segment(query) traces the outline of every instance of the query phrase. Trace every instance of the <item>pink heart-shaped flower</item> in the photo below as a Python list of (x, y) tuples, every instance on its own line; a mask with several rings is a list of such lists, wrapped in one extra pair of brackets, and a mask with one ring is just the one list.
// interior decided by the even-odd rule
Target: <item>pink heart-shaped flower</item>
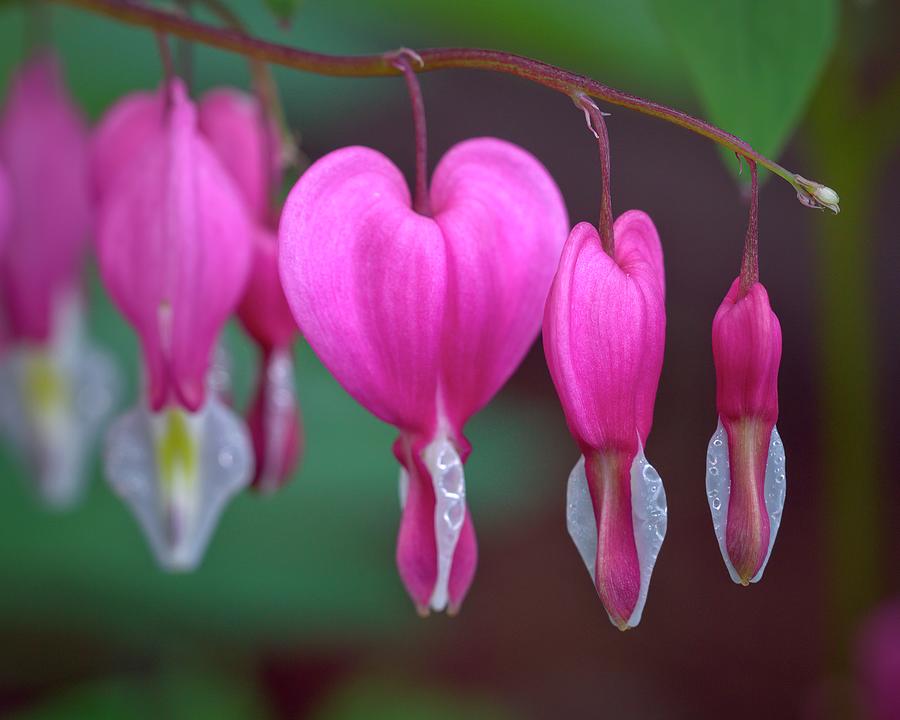
[(470, 449), (462, 434), (464, 423), (496, 393), (524, 356), (539, 330), (543, 306), (566, 232), (567, 218), (561, 195), (549, 174), (533, 156), (510, 143), (483, 137), (455, 145), (440, 162), (434, 174), (430, 193), (432, 218), (413, 211), (408, 187), (400, 171), (382, 154), (362, 146), (341, 149), (319, 160), (302, 176), (285, 203), (280, 229), (280, 270), (285, 293), (299, 327), (320, 359), (349, 393), (374, 414), (402, 431), (394, 452), (403, 466), (404, 508), (397, 554), (401, 576), (419, 609), (459, 607), (475, 567), (475, 539), (465, 502), (462, 465)]

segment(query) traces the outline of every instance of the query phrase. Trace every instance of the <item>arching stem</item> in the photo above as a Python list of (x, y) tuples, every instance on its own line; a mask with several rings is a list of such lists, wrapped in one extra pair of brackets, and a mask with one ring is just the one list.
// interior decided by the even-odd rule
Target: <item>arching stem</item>
[[(618, 105), (662, 119), (710, 139), (740, 156), (752, 160), (793, 185), (801, 202), (810, 207), (825, 208), (837, 212), (839, 198), (833, 190), (789, 171), (774, 161), (757, 152), (745, 141), (711, 124), (675, 109), (617, 90), (592, 79), (531, 58), (493, 50), (457, 48), (438, 48), (415, 51), (422, 64), (412, 68), (415, 73), (451, 68), (481, 69), (514, 75), (546, 86), (572, 97), (581, 93), (610, 104)], [(243, 33), (211, 26), (134, 0), (53, 0), (59, 3), (69, 4), (130, 24), (153, 29), (267, 62), (323, 75), (351, 77), (395, 76), (403, 71), (394, 64), (396, 53), (356, 56), (331, 55), (311, 52), (263, 41)]]

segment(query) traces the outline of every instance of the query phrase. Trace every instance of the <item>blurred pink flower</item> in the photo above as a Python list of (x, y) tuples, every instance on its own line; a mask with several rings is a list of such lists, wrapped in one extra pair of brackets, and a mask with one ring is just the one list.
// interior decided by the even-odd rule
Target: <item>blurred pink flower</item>
[(7, 345), (0, 368), (0, 427), (22, 453), (30, 469), (30, 481), (44, 503), (53, 508), (67, 508), (79, 500), (87, 478), (85, 470), (97, 435), (115, 404), (119, 383), (113, 360), (90, 343), (85, 332), (81, 274), (92, 219), (88, 193), (88, 134), (81, 115), (68, 95), (55, 56), (45, 53), (30, 58), (13, 76), (0, 123), (0, 259), (0, 330)]
[(860, 702), (870, 720), (895, 720), (900, 717), (900, 600), (896, 599), (882, 605), (865, 620), (858, 635), (856, 653), (857, 672), (860, 685)]
[(373, 414), (401, 430), (393, 451), (400, 463), (402, 515), (397, 547), (397, 562), (401, 577), (418, 610), (458, 610), (474, 575), (477, 551), (473, 526), (466, 507), (463, 465), (471, 448), (462, 433), (465, 422), (489, 401), (518, 365), (539, 331), (542, 309), (568, 223), (563, 201), (551, 177), (535, 158), (518, 147), (496, 139), (482, 138), (459, 143), (444, 156), (434, 174), (430, 194), (433, 218), (412, 210), (409, 190), (398, 168), (380, 153), (364, 147), (347, 147), (318, 160), (300, 179), (287, 199), (280, 226), (280, 272), (291, 309), (313, 350), (346, 390)]
[(238, 316), (247, 332), (260, 348), (260, 362), (256, 381), (257, 389), (247, 417), (255, 449), (256, 469), (253, 484), (259, 490), (269, 492), (283, 485), (294, 471), (302, 448), (302, 428), (294, 384), (294, 370), (291, 347), (297, 336), (297, 327), (283, 293), (277, 266), (277, 236), (271, 225), (275, 220), (271, 195), (281, 179), (281, 157), (278, 128), (268, 121), (256, 98), (232, 89), (220, 88), (208, 92), (198, 104), (200, 128), (241, 190), (255, 224), (253, 231), (253, 258), (249, 280), (238, 309)]
[(150, 407), (156, 411), (174, 402), (193, 412), (204, 403), (206, 376), (213, 346), (224, 324), (235, 309), (246, 284), (252, 253), (250, 223), (238, 190), (197, 128), (196, 110), (178, 79), (171, 84), (171, 105), (162, 124), (144, 138), (141, 159), (116, 173), (117, 185), (104, 199), (98, 224), (98, 255), (103, 280), (114, 302), (139, 333), (148, 374)]
[[(98, 133), (95, 148), (95, 185), (99, 190), (98, 252), (101, 275), (111, 298), (139, 334), (147, 377), (147, 402), (118, 420), (107, 441), (106, 472), (112, 485), (130, 505), (164, 568), (191, 569), (198, 563), (226, 500), (249, 482), (253, 467), (251, 442), (243, 423), (223, 404), (210, 373), (213, 350), (225, 322), (236, 309), (248, 277), (252, 255), (252, 223), (238, 188), (198, 129), (197, 112), (180, 80), (174, 79), (165, 90), (162, 119), (156, 123), (157, 101), (143, 93), (126, 97), (110, 110)], [(101, 147), (105, 138), (122, 151), (118, 157), (109, 157)]]
[(759, 282), (753, 283), (741, 298), (739, 277), (732, 284), (713, 321), (712, 340), (717, 382), (717, 404), (719, 426), (709, 445), (707, 463), (707, 488), (717, 535), (726, 565), (733, 580), (744, 585), (760, 580), (774, 542), (784, 501), (785, 472), (783, 447), (775, 426), (778, 414), (777, 379), (782, 344), (780, 325), (771, 308), (766, 290)]
[(604, 251), (597, 229), (588, 223), (576, 224), (566, 243), (547, 302), (544, 320), (544, 346), (547, 362), (571, 432), (584, 455), (569, 477), (568, 525), (611, 621), (622, 630), (639, 624), (651, 574), (666, 528), (665, 494), (659, 477), (642, 452), (651, 428), (656, 391), (662, 364), (665, 334), (664, 281), (662, 250), (653, 221), (642, 211), (628, 211), (614, 222), (614, 258)]
[(68, 96), (55, 57), (47, 53), (31, 58), (13, 77), (0, 124), (0, 162), (8, 173), (13, 211), (7, 246), (0, 263), (0, 286), (7, 323), (13, 339), (38, 344), (46, 342), (50, 337), (59, 303), (69, 300), (78, 290), (91, 221), (88, 193), (88, 134), (81, 115)]

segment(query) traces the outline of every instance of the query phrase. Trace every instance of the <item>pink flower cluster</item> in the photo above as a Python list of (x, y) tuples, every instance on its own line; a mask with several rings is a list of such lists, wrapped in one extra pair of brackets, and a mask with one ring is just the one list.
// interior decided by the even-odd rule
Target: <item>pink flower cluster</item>
[[(177, 77), (155, 92), (132, 93), (108, 110), (90, 142), (90, 184), (86, 135), (59, 90), (53, 65), (39, 61), (18, 77), (0, 131), (0, 262), (7, 333), (14, 341), (45, 343), (56, 299), (75, 282), (92, 214), (102, 284), (140, 339), (144, 379), (141, 403), (116, 421), (107, 437), (106, 474), (113, 487), (129, 504), (163, 567), (188, 570), (199, 562), (225, 501), (254, 480), (260, 489), (274, 490), (292, 473), (302, 444), (291, 351), (298, 330), (345, 390), (374, 415), (398, 429), (393, 451), (400, 468), (401, 517), (395, 557), (402, 580), (418, 611), (458, 611), (472, 582), (478, 554), (473, 519), (467, 504), (465, 465), (471, 451), (465, 425), (506, 383), (542, 330), (546, 360), (569, 426), (582, 456), (569, 477), (566, 523), (613, 624), (625, 630), (639, 623), (669, 517), (661, 478), (645, 457), (663, 358), (666, 319), (663, 253), (657, 229), (646, 213), (632, 209), (616, 219), (607, 245), (595, 226), (580, 222), (571, 231), (562, 195), (545, 167), (527, 151), (500, 139), (478, 137), (456, 145), (441, 159), (430, 181), (427, 216), (416, 211), (401, 171), (386, 156), (365, 147), (345, 147), (318, 160), (301, 176), (279, 209), (282, 152), (279, 132), (255, 98), (231, 89), (213, 90), (195, 102)], [(719, 423), (707, 456), (707, 488), (714, 525), (729, 573), (742, 584), (760, 579), (774, 541), (784, 497), (784, 456), (775, 426), (781, 335), (763, 285), (738, 279), (732, 286), (712, 323)], [(261, 351), (258, 387), (244, 422), (231, 408), (228, 391), (214, 380), (216, 347), (225, 322), (236, 314)], [(52, 156), (41, 155), (47, 136), (54, 139)]]

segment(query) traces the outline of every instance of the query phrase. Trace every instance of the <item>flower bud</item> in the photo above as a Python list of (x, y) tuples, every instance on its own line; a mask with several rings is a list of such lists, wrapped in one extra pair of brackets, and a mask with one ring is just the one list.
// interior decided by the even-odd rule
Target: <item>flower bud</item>
[(780, 522), (785, 490), (784, 450), (775, 426), (778, 415), (777, 378), (781, 355), (781, 330), (762, 283), (754, 283), (743, 297), (739, 296), (740, 282), (740, 277), (734, 281), (713, 320), (712, 341), (717, 383), (717, 403), (719, 426), (709, 445), (707, 460), (707, 491), (717, 538), (729, 573), (735, 582), (745, 585), (760, 580), (770, 554)]

